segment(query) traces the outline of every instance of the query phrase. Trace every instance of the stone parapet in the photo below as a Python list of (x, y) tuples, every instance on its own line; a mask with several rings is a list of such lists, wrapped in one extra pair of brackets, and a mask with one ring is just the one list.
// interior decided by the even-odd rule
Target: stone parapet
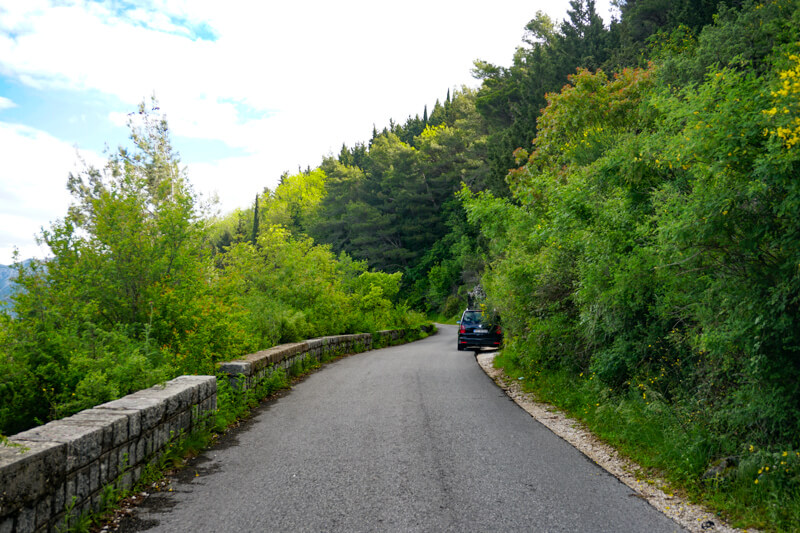
[[(171, 441), (177, 437), (204, 428), (217, 407), (217, 376), (182, 376), (167, 382), (9, 437), (9, 445), (0, 444), (0, 533), (22, 533), (55, 531), (72, 517), (102, 509), (104, 487), (130, 488), (140, 479), (144, 468), (157, 460)], [(218, 375), (241, 391), (254, 387), (276, 368), (290, 369), (310, 358), (321, 361), (345, 354), (360, 352), (412, 340), (434, 331), (433, 325), (411, 330), (388, 330), (375, 333), (329, 336), (273, 347), (218, 365)]]
[(428, 334), (435, 330), (432, 325), (426, 325), (410, 331), (403, 329), (378, 331), (374, 334), (369, 333), (329, 336), (312, 339), (297, 343), (284, 344), (244, 356), (238, 359), (218, 364), (218, 374), (227, 375), (232, 387), (237, 390), (247, 390), (255, 387), (260, 380), (270, 375), (275, 368), (282, 368), (288, 371), (293, 365), (300, 364), (310, 358), (318, 362), (328, 358), (351, 353), (361, 352), (402, 342), (411, 334)]
[(103, 487), (113, 484), (120, 488), (129, 488), (140, 478), (143, 468), (157, 458), (171, 440), (201, 427), (216, 409), (216, 380), (214, 376), (182, 376), (165, 383), (20, 433), (9, 438), (10, 446), (0, 446), (0, 532), (23, 533), (54, 530), (64, 522), (67, 507), (75, 518), (85, 512), (98, 510), (102, 504)]

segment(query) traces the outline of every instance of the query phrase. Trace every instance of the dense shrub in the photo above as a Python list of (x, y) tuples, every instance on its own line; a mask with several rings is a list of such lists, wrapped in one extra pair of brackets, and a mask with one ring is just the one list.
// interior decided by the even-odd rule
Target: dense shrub
[[(682, 481), (698, 482), (705, 469), (725, 455), (747, 455), (751, 446), (777, 454), (800, 448), (800, 184), (800, 153), (797, 148), (800, 101), (797, 6), (786, 1), (752, 4), (738, 13), (726, 11), (686, 49), (665, 49), (659, 60), (642, 70), (626, 70), (612, 78), (580, 69), (560, 93), (548, 95), (531, 152), (517, 150), (518, 167), (507, 176), (513, 199), (462, 193), (469, 217), (492, 244), (490, 267), (483, 278), (487, 293), (506, 321), (508, 362), (535, 379), (551, 382), (558, 376), (591, 376), (601, 388), (586, 393), (609, 407), (628, 405), (638, 398), (649, 417), (640, 424), (667, 433), (684, 430), (674, 457), (661, 465), (691, 474)], [(791, 490), (767, 497), (786, 503), (796, 497)], [(779, 520), (788, 524), (798, 507), (789, 505)], [(743, 55), (743, 42), (751, 40), (761, 44)], [(638, 424), (634, 417), (619, 426)], [(653, 412), (660, 404), (664, 417)]]
[[(294, 237), (282, 226), (268, 225), (256, 233), (255, 242), (238, 240), (220, 248), (212, 245), (209, 218), (202, 212), (170, 145), (166, 120), (142, 105), (131, 126), (132, 148), (112, 153), (105, 169), (88, 168), (68, 179), (74, 202), (67, 215), (40, 235), (52, 252), (51, 259), (17, 264), (17, 290), (13, 313), (0, 314), (0, 433), (10, 434), (64, 416), (182, 374), (214, 374), (217, 362), (281, 343), (330, 334), (352, 333), (420, 323), (424, 319), (398, 303), (400, 276), (367, 271), (365, 264), (340, 256), (302, 236)], [(318, 172), (313, 175), (318, 181), (325, 176)]]

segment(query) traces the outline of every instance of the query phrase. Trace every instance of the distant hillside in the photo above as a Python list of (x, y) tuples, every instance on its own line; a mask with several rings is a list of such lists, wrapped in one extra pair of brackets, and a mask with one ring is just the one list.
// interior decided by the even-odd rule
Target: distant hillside
[[(16, 276), (16, 271), (10, 266), (0, 265), (0, 309), (1, 309), (9, 305), (10, 298), (16, 288), (16, 284), (14, 283), (14, 279)], [(24, 262), (27, 263), (29, 259)]]
[(6, 300), (11, 293), (11, 289), (13, 282), (13, 276), (15, 273), (13, 269), (9, 266), (4, 265), (0, 265), (0, 300)]

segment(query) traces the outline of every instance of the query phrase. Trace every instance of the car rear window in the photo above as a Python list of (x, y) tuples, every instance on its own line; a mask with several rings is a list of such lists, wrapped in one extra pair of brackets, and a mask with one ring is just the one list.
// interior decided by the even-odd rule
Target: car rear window
[(462, 318), (462, 324), (477, 324), (483, 321), (482, 313), (479, 311), (466, 311)]

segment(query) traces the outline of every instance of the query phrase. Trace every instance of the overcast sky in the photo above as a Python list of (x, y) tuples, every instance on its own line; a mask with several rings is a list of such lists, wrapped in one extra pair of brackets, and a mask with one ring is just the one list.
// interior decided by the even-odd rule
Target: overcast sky
[[(323, 1), (152, 0), (148, 1), (0, 0), (0, 264), (9, 264), (15, 246), (23, 258), (46, 256), (47, 250), (35, 246), (34, 235), (65, 214), (71, 200), (65, 188), (68, 173), (79, 167), (79, 158), (102, 165), (104, 146), (116, 147), (127, 142), (125, 118), (144, 99), (155, 93), (169, 121), (174, 145), (197, 191), (207, 196), (217, 193), (222, 213), (247, 205), (258, 191), (276, 185), (281, 173), (320, 164), (322, 157), (369, 138), (374, 123), (380, 130), (393, 118), (399, 123), (444, 99), (448, 89), (478, 85), (469, 73), (475, 58), (507, 66), (522, 37), (524, 26), (540, 9), (558, 21), (565, 17), (568, 1), (481, 0)], [(599, 15), (609, 22), (609, 0), (597, 1)]]

